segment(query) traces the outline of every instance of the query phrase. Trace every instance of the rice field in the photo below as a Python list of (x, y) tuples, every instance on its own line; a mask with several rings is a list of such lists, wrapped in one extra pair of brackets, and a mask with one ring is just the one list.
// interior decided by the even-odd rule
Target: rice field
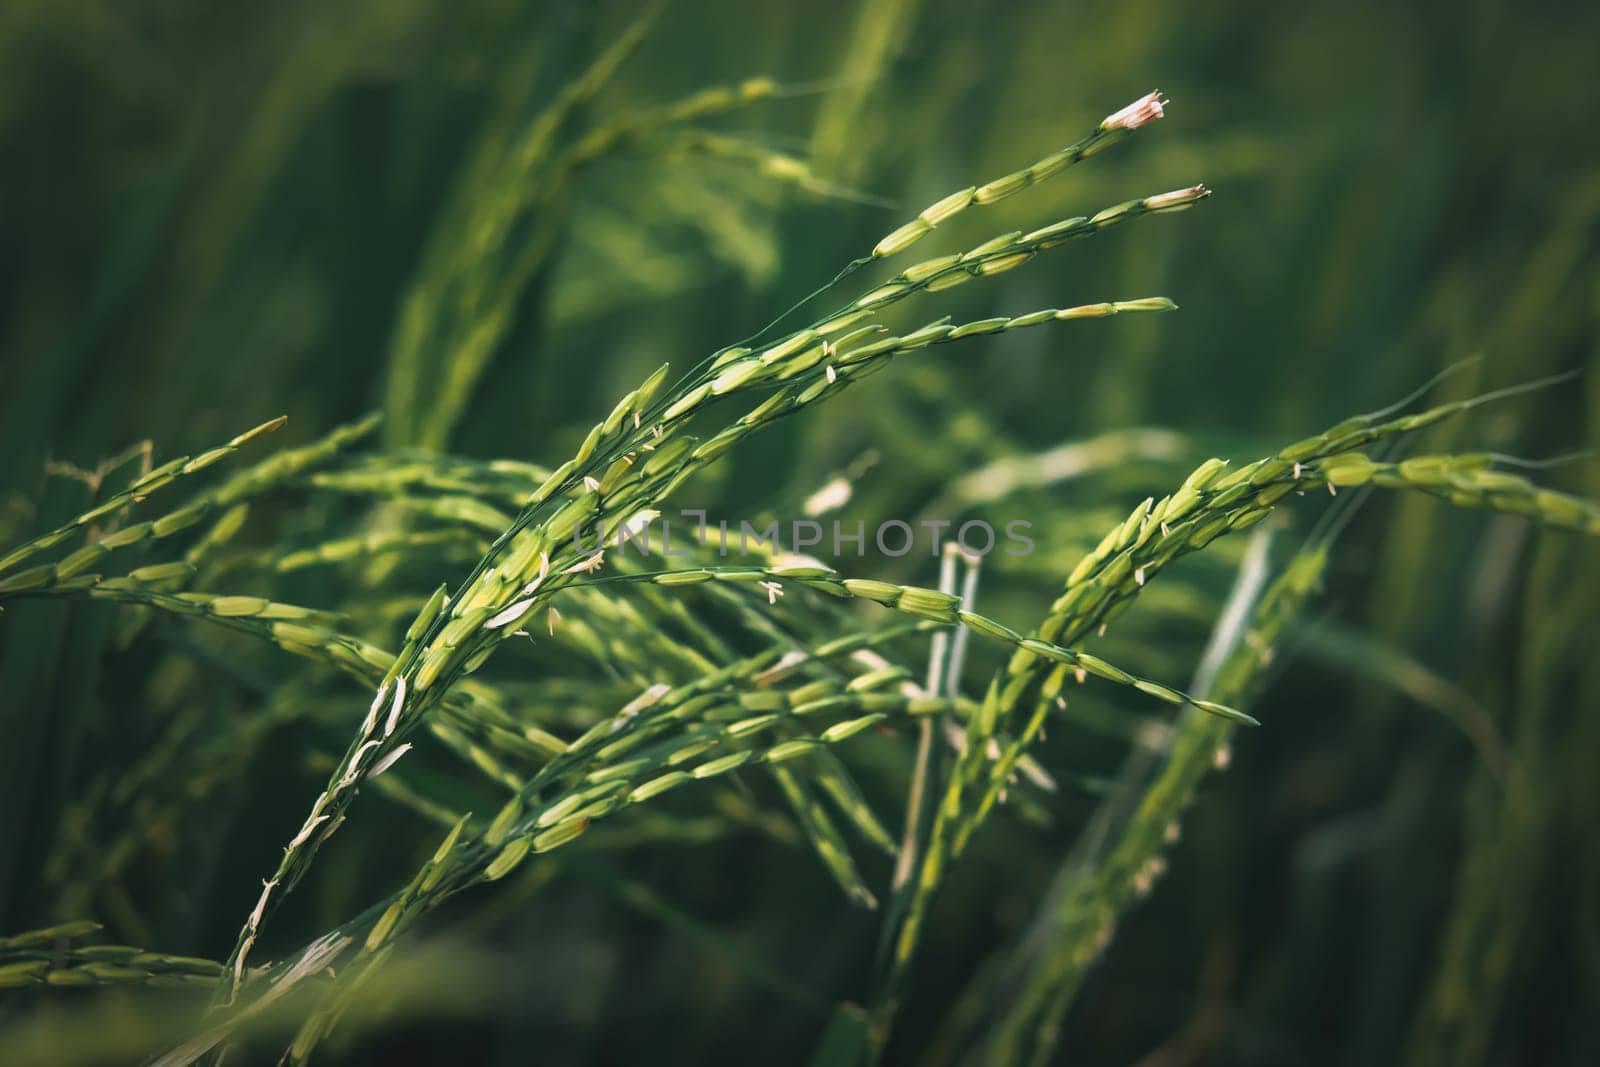
[(245, 1063), (1588, 1064), (1600, 1054), (1587, 1009), (1600, 995), (1600, 794), (1587, 763), (1600, 744), (1600, 372), (1600, 145), (1582, 132), (1600, 92), (1585, 75), (1600, 16), (1580, 9), (1076, 5), (929, 2), (568, 4), (419, 0), (197, 6), (24, 0), (0, 16), (1, 240), (10, 251), (0, 335), (0, 1064)]

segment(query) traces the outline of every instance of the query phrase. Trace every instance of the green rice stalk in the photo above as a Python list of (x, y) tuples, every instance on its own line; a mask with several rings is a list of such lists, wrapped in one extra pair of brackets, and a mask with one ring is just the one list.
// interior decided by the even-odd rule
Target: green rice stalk
[[(80, 530), (125, 508), (143, 501), (151, 494), (182, 478), (199, 472), (227, 457), (248, 443), (281, 427), (287, 419), (282, 415), (234, 437), (223, 445), (196, 456), (181, 456), (150, 471), (125, 488), (58, 528), (24, 543), (0, 557), (0, 575), (42, 551), (60, 545)], [(163, 536), (160, 531), (147, 528), (137, 536)], [(179, 512), (166, 517), (168, 525), (175, 525)], [(16, 574), (9, 581), (17, 581)]]

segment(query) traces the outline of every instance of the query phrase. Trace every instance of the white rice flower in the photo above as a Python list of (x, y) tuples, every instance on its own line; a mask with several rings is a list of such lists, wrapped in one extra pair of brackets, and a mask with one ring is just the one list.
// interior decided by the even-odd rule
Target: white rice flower
[(386, 738), (393, 734), (398, 724), (403, 709), (406, 696), (406, 683), (404, 675), (396, 676), (394, 699), (386, 722), (383, 736)]
[[(1060, 786), (1052, 776), (1035, 762), (1024, 759), (1018, 763), (1018, 768), (1036, 787), (1048, 792), (1057, 792)], [(1040, 738), (1044, 738), (1041, 730)]]
[(249, 918), (249, 927), (253, 930), (258, 929), (264, 915), (264, 911), (269, 898), (277, 883), (276, 879), (264, 882), (263, 889)]
[(669, 692), (671, 687), (665, 683), (657, 683), (649, 687), (616, 714), (619, 719), (633, 716), (657, 703)]
[(361, 732), (363, 736), (370, 734), (376, 725), (379, 710), (385, 701), (389, 688), (384, 684), (376, 693), (363, 724)]
[(547, 576), (549, 571), (549, 556), (547, 551), (542, 551), (540, 555), (540, 568), (536, 577), (527, 584), (522, 590), (524, 594), (531, 594), (540, 586)]
[(573, 574), (590, 573), (602, 566), (604, 562), (604, 551), (599, 551), (593, 555), (568, 567), (564, 573)]
[(397, 747), (374, 765), (369, 774), (369, 778), (376, 778), (390, 768), (413, 747), (412, 743), (408, 742)]
[(887, 670), (891, 666), (886, 659), (875, 651), (868, 649), (860, 649), (853, 652), (850, 658), (865, 667), (870, 671)]
[(1159, 91), (1153, 91), (1106, 117), (1101, 124), (1103, 130), (1136, 129), (1163, 117), (1165, 101)]
[(1193, 186), (1147, 197), (1144, 202), (1146, 209), (1154, 213), (1179, 211), (1187, 208), (1210, 195), (1210, 190), (1201, 183)]
[[(252, 932), (241, 943), (234, 967), (234, 972), (232, 978), (232, 988), (236, 993), (241, 983), (247, 957), (255, 941), (255, 937)], [(188, 1064), (189, 1060), (175, 1061)]]
[(853, 490), (850, 482), (842, 477), (836, 477), (808, 497), (801, 506), (804, 514), (809, 517), (821, 516), (842, 507), (849, 502)]
[(484, 623), (484, 629), (489, 630), (501, 629), (516, 622), (522, 618), (534, 604), (534, 598), (529, 597), (514, 603), (492, 617)]
[(352, 938), (345, 936), (330, 935), (310, 945), (301, 957), (274, 985), (274, 998), (305, 977), (320, 970), (325, 962), (336, 955), (352, 942)]
[(352, 758), (348, 767), (340, 783), (340, 787), (346, 787), (354, 783), (360, 776), (361, 772), (360, 763), (369, 749), (381, 746), (382, 742), (374, 739), (360, 746)]
[[(352, 937), (333, 934), (314, 942), (290, 968), (287, 972), (273, 982), (252, 1005), (252, 1011), (259, 1011), (275, 1001), (291, 990), (295, 984), (321, 969), (326, 962), (344, 950), (352, 941)], [(174, 1063), (191, 1063), (190, 1059), (181, 1059)]]
[(798, 650), (789, 650), (776, 663), (755, 675), (752, 680), (755, 686), (764, 687), (783, 677), (794, 667), (807, 661), (810, 657), (808, 653)]
[(637, 539), (661, 513), (657, 510), (652, 508), (644, 508), (637, 512), (615, 530), (609, 543), (614, 547), (620, 547), (625, 539)]
[(305, 843), (312, 835), (318, 826), (329, 819), (329, 815), (320, 815), (308, 821), (286, 848), (286, 852), (293, 851)]

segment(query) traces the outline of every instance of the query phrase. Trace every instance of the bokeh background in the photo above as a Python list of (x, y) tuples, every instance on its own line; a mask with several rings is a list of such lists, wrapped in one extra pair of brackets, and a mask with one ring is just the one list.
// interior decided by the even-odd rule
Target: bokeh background
[[(559, 91), (639, 23), (638, 4), (412, 0), (205, 4), (8, 0), (0, 25), (0, 544), (72, 512), (84, 489), (52, 462), (88, 466), (145, 438), (172, 456), (287, 412), (278, 442), (309, 440), (369, 410), (385, 411), (385, 444), (558, 463), (619, 396), (665, 359), (682, 368), (755, 330), (938, 195), (1009, 172), (1084, 134), (1106, 113), (1158, 86), (1172, 98), (1165, 121), (1044, 186), (941, 228), (929, 254), (1202, 180), (1216, 195), (1193, 211), (1124, 226), (942, 299), (957, 319), (1163, 294), (1183, 310), (968, 343), (906, 361), (807, 418), (789, 421), (695, 487), (694, 500), (737, 514), (793, 505), (841, 470), (857, 474), (849, 519), (913, 518), (935, 508), (1036, 524), (1041, 551), (985, 573), (984, 609), (1019, 626), (1037, 617), (1082, 548), (1134, 503), (1212, 454), (1244, 460), (1405, 395), (1445, 367), (1480, 356), (1435, 394), (1449, 399), (1577, 368), (1583, 376), (1429, 431), (1419, 450), (1486, 449), (1537, 460), (1599, 445), (1600, 85), (1592, 76), (1600, 8), (1576, 3), (960, 3), (943, 0), (671, 3), (548, 143), (545, 160), (613, 123), (707, 88), (772, 77), (785, 92), (520, 172), (507, 153)], [(1063, 1024), (1059, 1063), (1576, 1064), (1600, 1060), (1600, 785), (1600, 558), (1576, 538), (1419, 499), (1372, 498), (1343, 534), (1317, 615), (1254, 709), (1267, 726), (1239, 738), (1231, 768), (1208, 783), (1166, 877), (1130, 917)], [(804, 1062), (834, 1002), (857, 996), (876, 928), (791, 840), (749, 829), (585, 858), (443, 917), (441, 929), (492, 954), (470, 996), (441, 997), (330, 1054), (338, 1062)], [(42, 925), (71, 902), (129, 942), (219, 956), (322, 776), (305, 754), (343, 741), (284, 728), (231, 768), (232, 786), (174, 823), (144, 828), (135, 801), (74, 807), (89, 784), (134, 762), (178, 705), (247, 716), (260, 700), (228, 681), (200, 635), (177, 628), (151, 646), (118, 644), (108, 609), (38, 603), (0, 616), (0, 932)], [(948, 1062), (964, 1046), (957, 1004), (973, 972), (1023, 930), (1118, 759), (1095, 735), (1060, 731), (1042, 756), (1077, 779), (1037, 817), (1001, 819), (946, 891), (890, 1057), (894, 1062)], [(437, 835), (406, 811), (379, 812), (304, 888), (291, 928), (314, 934), (389, 890)], [(1193, 668), (1230, 575), (1226, 559), (1191, 565), (1106, 642), (1108, 657), (1177, 680)], [(992, 502), (950, 502), (953, 481), (992, 461), (1092, 438), (1121, 458), (1091, 474)], [(128, 826), (148, 831), (112, 878), (45, 872), (64, 840), (102, 849)], [(0, 1034), (88, 1009), (69, 992), (0, 1001)], [(1590, 456), (1538, 473), (1568, 491), (1600, 494), (1600, 465)], [(863, 560), (859, 573), (931, 583), (932, 560)], [(880, 755), (865, 774), (892, 810), (895, 759)], [(1301, 538), (1330, 502), (1306, 499), (1282, 538)], [(807, 164), (807, 181), (775, 173), (772, 151)], [(138, 998), (94, 1009), (132, 1026)], [(251, 650), (268, 683), (283, 657)], [(298, 602), (319, 602), (314, 576), (295, 585)]]

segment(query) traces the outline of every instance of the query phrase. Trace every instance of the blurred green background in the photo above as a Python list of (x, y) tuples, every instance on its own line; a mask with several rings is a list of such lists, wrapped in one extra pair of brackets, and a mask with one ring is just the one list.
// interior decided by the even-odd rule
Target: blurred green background
[[(784, 424), (685, 498), (739, 514), (802, 499), (838, 470), (860, 469), (850, 519), (913, 518), (979, 465), (1123, 428), (1163, 428), (1180, 436), (1160, 454), (971, 513), (1034, 520), (1042, 551), (985, 575), (985, 610), (1017, 625), (1036, 618), (1081, 549), (1135, 502), (1213, 454), (1244, 459), (1401, 397), (1449, 364), (1482, 356), (1442, 388), (1450, 398), (1582, 367), (1583, 377), (1430, 431), (1422, 450), (1487, 449), (1537, 459), (1600, 446), (1600, 138), (1594, 137), (1600, 9), (1586, 4), (772, 2), (672, 2), (546, 146), (571, 165), (519, 173), (508, 151), (558, 92), (639, 22), (638, 5), (421, 0), (201, 4), (7, 0), (0, 26), (0, 544), (14, 542), (84, 499), (50, 461), (84, 465), (150, 438), (160, 460), (287, 412), (277, 443), (309, 440), (369, 410), (385, 409), (384, 443), (556, 464), (619, 396), (665, 359), (681, 369), (758, 328), (938, 195), (1009, 172), (1087, 133), (1102, 116), (1158, 85), (1172, 98), (1165, 121), (1042, 187), (941, 227), (927, 254), (1203, 180), (1216, 194), (1193, 212), (1119, 228), (942, 299), (958, 319), (1161, 294), (1183, 309), (972, 343), (908, 360), (811, 416)], [(1065, 1021), (1059, 1063), (1593, 1063), (1600, 1059), (1600, 794), (1591, 763), (1600, 746), (1600, 556), (1576, 538), (1419, 499), (1374, 498), (1339, 545), (1318, 619), (1255, 709), (1267, 726), (1240, 738), (1231, 770), (1208, 784), (1167, 877), (1128, 922)], [(650, 844), (451, 913), (498, 953), (487, 991), (339, 1050), (340, 1061), (803, 1062), (832, 1002), (856, 996), (875, 926), (847, 905), (806, 851), (736, 833), (696, 844)], [(62, 836), (96, 838), (137, 808), (106, 809), (89, 830), (63, 822), (71, 798), (104, 767), (132, 762), (175, 692), (250, 708), (207, 687), (207, 658), (178, 684), (112, 642), (107, 610), (48, 603), (0, 616), (0, 933), (55, 919), (62, 900), (41, 866)], [(218, 957), (319, 781), (288, 729), (237, 770), (240, 794), (178, 824), (82, 904), (126, 941)], [(917, 1063), (951, 1056), (949, 1007), (977, 965), (1023, 927), (1094, 799), (1066, 796), (1047, 825), (1002, 819), (944, 896), (890, 1059)], [(309, 936), (389, 890), (437, 834), (404, 812), (323, 861), (292, 923)], [(1144, 672), (1180, 680), (1196, 660), (1227, 569), (1194, 564), (1164, 613), (1153, 602), (1112, 647)], [(581, 151), (586, 135), (702, 89), (757, 77), (786, 86), (778, 96)], [(1116, 765), (1089, 743), (1052, 736), (1046, 762), (1093, 775)], [(1590, 457), (1539, 474), (1567, 491), (1600, 495), (1600, 466)], [(930, 559), (863, 561), (858, 573), (931, 583)], [(806, 161), (816, 183), (774, 176), (768, 151)], [(24, 1024), (38, 1004), (0, 1001), (0, 1026)], [(1302, 533), (1327, 504), (1294, 507)], [(295, 598), (319, 604), (315, 578)]]

